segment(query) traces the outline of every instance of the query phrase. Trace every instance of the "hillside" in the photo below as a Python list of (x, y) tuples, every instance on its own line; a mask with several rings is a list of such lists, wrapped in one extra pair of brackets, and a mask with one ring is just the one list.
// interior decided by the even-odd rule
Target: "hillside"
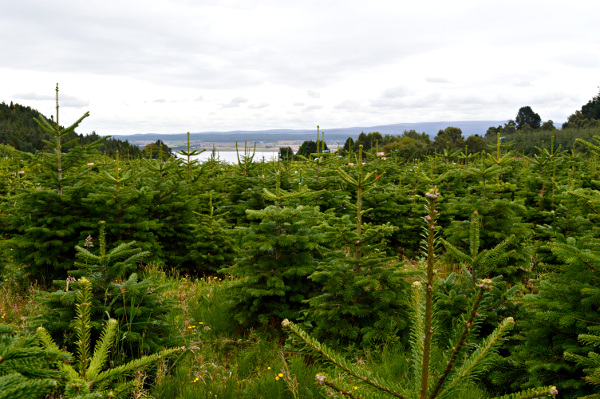
[[(258, 148), (267, 149), (276, 149), (282, 146), (299, 147), (305, 140), (316, 140), (316, 129), (279, 129), (255, 131), (242, 130), (223, 132), (212, 132), (190, 133), (190, 145), (195, 148), (205, 148), (214, 146), (220, 149), (230, 149), (235, 148), (235, 141), (241, 141), (256, 142)], [(433, 138), (441, 130), (451, 126), (460, 128), (465, 136), (477, 134), (481, 136), (485, 135), (486, 130), (491, 126), (503, 125), (506, 121), (461, 121), (445, 122), (436, 122), (404, 123), (363, 127), (357, 127), (322, 129), (325, 133), (325, 140), (328, 146), (335, 148), (339, 142), (341, 147), (349, 136), (356, 139), (361, 132), (380, 132), (381, 134), (400, 135), (406, 130), (413, 130), (426, 133)], [(126, 140), (140, 147), (160, 139), (172, 148), (177, 149), (183, 148), (186, 143), (187, 133), (166, 134), (148, 133), (149, 134), (119, 135), (115, 137)]]

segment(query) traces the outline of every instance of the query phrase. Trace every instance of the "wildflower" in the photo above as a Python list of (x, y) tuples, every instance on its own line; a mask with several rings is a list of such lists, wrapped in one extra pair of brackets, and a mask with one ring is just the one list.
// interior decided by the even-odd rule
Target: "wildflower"
[(266, 369), (270, 370), (272, 368), (270, 366)]
[(279, 376), (275, 376), (275, 380), (279, 380)]
[(283, 373), (279, 373), (278, 376), (281, 378), (284, 376)]
[(287, 318), (282, 321), (282, 326), (285, 327), (289, 326), (290, 323), (288, 319)]
[(326, 378), (323, 374), (317, 374), (316, 377), (317, 383), (320, 385), (322, 385), (324, 382)]
[(485, 278), (487, 279), (482, 279), (480, 280), (480, 284), (477, 286), (483, 289), (488, 289), (492, 288), (493, 281), (490, 279)]

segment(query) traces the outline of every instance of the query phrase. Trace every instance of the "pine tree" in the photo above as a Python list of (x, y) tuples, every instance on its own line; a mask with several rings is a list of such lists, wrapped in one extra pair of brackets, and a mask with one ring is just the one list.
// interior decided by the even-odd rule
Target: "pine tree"
[(96, 186), (83, 200), (87, 210), (86, 226), (91, 230), (90, 234), (95, 230), (99, 220), (103, 222), (110, 241), (116, 244), (136, 240), (140, 246), (150, 251), (159, 247), (158, 240), (156, 233), (163, 225), (151, 215), (150, 210), (153, 206), (154, 197), (158, 193), (144, 185), (145, 178), (143, 172), (132, 162), (122, 162), (117, 151), (115, 160), (107, 160), (96, 175), (89, 176)]
[(163, 294), (166, 288), (159, 275), (150, 275), (141, 279), (137, 272), (138, 264), (150, 254), (137, 247), (135, 241), (120, 244), (109, 250), (106, 240), (104, 223), (101, 222), (98, 244), (98, 252), (94, 251), (93, 239), (90, 235), (81, 246), (76, 246), (77, 258), (73, 265), (78, 269), (70, 271), (68, 279), (53, 281), (59, 289), (52, 293), (44, 293), (39, 300), (47, 310), (36, 319), (38, 325), (43, 325), (60, 345), (72, 345), (76, 338), (73, 334), (71, 322), (77, 313), (76, 302), (77, 289), (81, 288), (81, 278), (85, 278), (90, 287), (93, 304), (90, 313), (92, 331), (95, 335), (106, 322), (107, 317), (117, 321), (121, 353), (114, 353), (116, 362), (140, 354), (150, 353), (174, 341), (172, 337), (173, 327), (167, 322), (166, 317), (173, 304)]
[(348, 208), (355, 207), (355, 217), (351, 218), (347, 215), (340, 217), (328, 211), (321, 229), (326, 232), (329, 250), (325, 259), (310, 278), (320, 285), (321, 294), (308, 300), (310, 307), (307, 311), (308, 319), (315, 324), (314, 334), (328, 343), (339, 345), (362, 345), (392, 341), (397, 341), (399, 333), (407, 328), (406, 317), (407, 305), (403, 296), (409, 285), (398, 270), (398, 263), (395, 259), (385, 256), (386, 238), (396, 229), (388, 223), (381, 225), (373, 225), (363, 222), (363, 216), (372, 209), (363, 209), (363, 196), (377, 187), (377, 181), (381, 176), (374, 172), (364, 173), (362, 162), (362, 147), (360, 147), (356, 177), (352, 177), (340, 168), (337, 170), (342, 179), (356, 189), (356, 204), (347, 203)]
[[(492, 281), (488, 279), (481, 280), (469, 311), (465, 316), (457, 334), (453, 334), (449, 349), (440, 353), (439, 347), (432, 342), (435, 334), (433, 291), (435, 283), (435, 242), (436, 228), (435, 221), (437, 216), (436, 201), (440, 194), (434, 189), (426, 194), (428, 198), (427, 230), (425, 234), (424, 249), (427, 253), (425, 275), (424, 281), (413, 283), (412, 310), (412, 323), (410, 335), (410, 365), (405, 374), (393, 381), (383, 378), (363, 366), (351, 363), (310, 336), (292, 322), (286, 319), (282, 323), (284, 329), (331, 363), (344, 372), (344, 381), (317, 373), (317, 384), (326, 385), (333, 392), (353, 398), (370, 397), (394, 397), (404, 399), (460, 398), (492, 364), (494, 350), (505, 338), (506, 333), (515, 322), (511, 318), (507, 318), (487, 337), (478, 344), (472, 342), (473, 331), (477, 329), (479, 315), (478, 311), (487, 291), (491, 288)], [(542, 387), (503, 396), (502, 399), (515, 399), (538, 398), (558, 394), (556, 387)], [(351, 390), (348, 386), (348, 377), (352, 383), (362, 386), (360, 390)]]
[[(77, 339), (74, 357), (75, 362), (73, 366), (66, 362), (59, 365), (60, 370), (66, 373), (67, 377), (64, 390), (64, 398), (69, 399), (84, 399), (96, 397), (116, 397), (132, 390), (135, 386), (136, 380), (131, 378), (136, 371), (141, 370), (156, 362), (161, 358), (165, 358), (176, 352), (178, 349), (164, 349), (121, 365), (104, 370), (109, 357), (109, 353), (115, 342), (117, 331), (117, 320), (109, 319), (94, 347), (92, 353), (91, 328), (91, 309), (93, 300), (91, 283), (83, 277), (79, 282), (80, 290), (76, 292), (77, 314), (74, 320), (74, 328)], [(55, 352), (60, 350), (48, 332), (42, 326), (37, 330), (45, 347)]]
[(38, 398), (43, 394), (50, 393), (65, 376), (55, 368), (57, 363), (71, 360), (69, 355), (54, 349), (46, 349), (39, 346), (40, 340), (39, 335), (31, 336), (24, 336), (18, 333), (15, 328), (8, 325), (0, 325), (0, 399), (11, 399), (15, 398), (30, 399)]
[(239, 242), (240, 256), (235, 260), (234, 265), (220, 271), (239, 279), (230, 287), (236, 320), (245, 326), (262, 325), (278, 326), (282, 319), (292, 317), (297, 318), (305, 307), (304, 301), (314, 293), (315, 287), (307, 278), (315, 269), (319, 260), (322, 239), (313, 228), (319, 221), (320, 215), (318, 207), (298, 206), (286, 206), (287, 201), (314, 194), (303, 188), (298, 191), (287, 192), (280, 187), (280, 176), (278, 173), (275, 193), (263, 188), (265, 198), (275, 203), (261, 210), (246, 210), (248, 220), (259, 222), (246, 227), (238, 227), (236, 231)]
[[(84, 229), (82, 223), (86, 218), (85, 208), (80, 204), (91, 188), (86, 180), (81, 178), (81, 173), (87, 169), (86, 159), (92, 151), (101, 144), (104, 139), (100, 139), (86, 146), (77, 146), (78, 137), (73, 138), (77, 125), (90, 114), (85, 114), (68, 128), (62, 128), (59, 124), (58, 84), (56, 90), (56, 121), (47, 121), (41, 114), (36, 120), (42, 130), (49, 134), (53, 139), (45, 142), (53, 152), (38, 154), (38, 160), (41, 166), (41, 172), (38, 176), (40, 185), (22, 190), (12, 200), (5, 209), (8, 214), (9, 226), (6, 227), (12, 238), (2, 243), (12, 249), (11, 254), (16, 262), (26, 265), (26, 270), (44, 283), (48, 283), (54, 278), (63, 277), (74, 255), (74, 247), (80, 239)], [(70, 147), (69, 153), (63, 153), (65, 147)]]
[(152, 220), (158, 228), (152, 231), (156, 238), (157, 245), (150, 249), (153, 255), (164, 264), (176, 270), (193, 270), (198, 267), (190, 258), (188, 249), (195, 241), (194, 227), (196, 220), (194, 212), (197, 208), (198, 199), (188, 194), (184, 181), (178, 178), (179, 162), (173, 156), (164, 161), (143, 159), (143, 166), (146, 171), (145, 186), (154, 193), (152, 204), (148, 210), (148, 219)]
[(600, 303), (600, 273), (597, 266), (600, 262), (599, 240), (588, 236), (577, 239), (570, 237), (566, 239), (559, 239), (549, 244), (550, 250), (560, 259), (554, 270), (541, 280), (538, 292), (525, 297), (525, 303), (529, 316), (524, 322), (522, 330), (522, 343), (513, 349), (513, 361), (526, 370), (524, 381), (516, 381), (520, 385), (531, 386), (550, 379), (563, 391), (566, 397), (580, 397), (593, 393), (592, 387), (586, 385), (584, 366), (589, 367), (587, 362), (572, 363), (575, 358), (581, 360), (589, 353), (594, 353), (594, 347), (589, 340), (578, 340), (579, 335), (589, 334), (589, 328), (598, 324), (600, 317), (597, 304)]
[(213, 203), (213, 195), (212, 191), (209, 195), (209, 201), (208, 214), (203, 214), (197, 213), (199, 221), (195, 228), (196, 241), (189, 248), (189, 256), (199, 268), (187, 271), (193, 274), (206, 275), (213, 274), (226, 267), (231, 266), (235, 257), (235, 248), (233, 240), (231, 236), (231, 230), (227, 228), (224, 218), (227, 214), (216, 215)]
[[(52, 137), (52, 141), (44, 141), (49, 147), (53, 149), (53, 153), (43, 153), (41, 161), (50, 175), (52, 182), (52, 187), (55, 187), (59, 195), (62, 195), (63, 187), (68, 176), (64, 174), (77, 165), (82, 163), (86, 154), (100, 145), (106, 138), (101, 138), (94, 142), (84, 147), (75, 145), (80, 138), (75, 134), (75, 130), (83, 120), (89, 116), (89, 112), (87, 112), (73, 124), (67, 128), (61, 128), (59, 122), (59, 118), (58, 83), (56, 89), (56, 121), (49, 121), (42, 115), (35, 119), (41, 129)], [(62, 150), (66, 147), (72, 148), (68, 153), (64, 154)]]

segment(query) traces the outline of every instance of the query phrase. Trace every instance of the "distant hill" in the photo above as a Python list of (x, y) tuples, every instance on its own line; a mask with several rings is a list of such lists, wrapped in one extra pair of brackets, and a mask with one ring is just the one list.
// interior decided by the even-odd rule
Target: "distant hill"
[[(221, 148), (228, 148), (235, 145), (235, 141), (242, 142), (246, 140), (250, 143), (256, 142), (258, 147), (275, 149), (279, 146), (284, 146), (288, 145), (294, 147), (300, 145), (303, 141), (316, 139), (316, 126), (315, 129), (277, 129), (254, 131), (241, 130), (235, 131), (190, 133), (190, 142), (192, 147), (208, 148), (214, 144)], [(361, 132), (367, 133), (377, 131), (383, 134), (400, 135), (406, 130), (414, 130), (427, 133), (433, 138), (439, 131), (450, 126), (460, 128), (465, 136), (476, 134), (483, 136), (490, 126), (504, 125), (507, 121), (464, 121), (405, 123), (364, 127), (334, 128), (322, 129), (325, 133), (325, 140), (330, 147), (335, 147), (338, 143), (342, 146), (348, 137), (356, 139)], [(172, 148), (178, 149), (184, 148), (187, 138), (187, 133), (160, 134), (152, 133), (145, 134), (125, 135), (116, 135), (112, 137), (128, 141), (133, 144), (141, 146), (161, 140)]]
[[(38, 111), (29, 107), (17, 104), (0, 102), (0, 144), (4, 144), (9, 145), (19, 151), (33, 153), (37, 151), (47, 150), (44, 140), (51, 140), (52, 136), (41, 129), (34, 119), (41, 115)], [(113, 156), (120, 150), (121, 155), (128, 154), (135, 157), (142, 155), (142, 150), (137, 146), (133, 146), (128, 142), (119, 137), (106, 139), (99, 148), (99, 151), (108, 155)], [(99, 135), (93, 133), (85, 135), (79, 134), (79, 143), (83, 145), (89, 144), (99, 139)], [(68, 151), (71, 146), (63, 146), (64, 150)]]

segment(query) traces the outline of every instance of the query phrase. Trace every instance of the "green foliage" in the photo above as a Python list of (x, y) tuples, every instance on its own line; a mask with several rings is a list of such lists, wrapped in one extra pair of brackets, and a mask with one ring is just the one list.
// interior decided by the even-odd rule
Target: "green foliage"
[[(557, 256), (559, 261), (551, 273), (541, 281), (538, 293), (525, 297), (529, 318), (523, 321), (523, 342), (514, 349), (514, 356), (527, 371), (525, 381), (519, 384), (532, 385), (550, 379), (570, 393), (568, 397), (578, 397), (592, 393), (591, 387), (586, 386), (582, 366), (590, 366), (581, 358), (593, 349), (590, 341), (578, 340), (578, 336), (589, 333), (589, 327), (596, 325), (600, 319), (596, 305), (600, 297), (599, 280), (600, 276), (596, 267), (600, 261), (597, 238), (588, 237), (578, 240), (570, 237), (565, 240), (560, 238), (549, 244), (552, 253)], [(575, 358), (580, 359), (579, 364), (567, 361)], [(569, 352), (568, 358), (563, 354)]]
[[(110, 350), (114, 345), (117, 332), (117, 320), (109, 319), (99, 338), (96, 342), (92, 353), (91, 330), (92, 285), (87, 279), (83, 278), (79, 281), (80, 289), (77, 293), (77, 313), (74, 323), (75, 333), (77, 337), (76, 352), (74, 356), (75, 364), (61, 363), (58, 368), (65, 373), (67, 377), (64, 390), (64, 398), (78, 399), (97, 397), (120, 397), (133, 389), (137, 381), (131, 378), (135, 372), (143, 369), (163, 358), (175, 353), (178, 349), (165, 349), (157, 352), (105, 370)], [(37, 330), (45, 347), (56, 352), (60, 350), (49, 334), (42, 326)]]
[(297, 318), (304, 306), (303, 301), (309, 298), (314, 291), (314, 286), (305, 279), (315, 270), (320, 256), (320, 248), (322, 239), (313, 228), (319, 221), (319, 207), (297, 206), (283, 206), (285, 201), (292, 201), (300, 197), (314, 194), (304, 190), (293, 192), (284, 192), (278, 183), (275, 193), (265, 190), (265, 197), (276, 203), (261, 210), (245, 210), (250, 221), (258, 221), (247, 227), (237, 227), (236, 233), (242, 250), (234, 265), (221, 271), (240, 279), (231, 289), (233, 301), (235, 305), (235, 318), (242, 324), (249, 326), (260, 324), (277, 325), (282, 318), (291, 317)]
[(464, 139), (462, 135), (462, 130), (459, 128), (453, 127), (449, 127), (439, 131), (434, 140), (433, 145), (435, 149), (439, 152), (443, 152), (444, 150), (451, 151), (455, 151), (463, 148), (464, 144)]
[(278, 155), (278, 159), (282, 161), (287, 162), (293, 160), (294, 156), (294, 153), (291, 147), (280, 147), (279, 150)]
[(505, 265), (511, 258), (515, 257), (516, 253), (514, 249), (508, 250), (513, 243), (515, 236), (512, 235), (494, 247), (488, 250), (485, 249), (480, 252), (480, 240), (481, 218), (476, 210), (471, 217), (469, 236), (469, 244), (468, 251), (463, 252), (458, 248), (447, 241), (442, 239), (443, 242), (451, 256), (467, 267), (470, 275), (472, 276), (472, 284), (475, 285), (475, 282), (481, 278), (486, 278), (498, 273), (495, 268), (500, 265)]
[[(87, 238), (82, 246), (76, 246), (78, 260), (73, 265), (78, 268), (72, 271), (67, 279), (53, 282), (60, 288), (52, 293), (45, 293), (39, 298), (46, 310), (37, 320), (38, 325), (43, 325), (60, 345), (70, 346), (79, 341), (79, 337), (73, 335), (73, 328), (71, 321), (78, 314), (76, 297), (77, 293), (76, 289), (81, 288), (81, 281), (71, 276), (82, 276), (90, 288), (91, 300), (94, 306), (88, 310), (92, 331), (96, 336), (109, 317), (117, 323), (121, 356), (127, 358), (156, 351), (168, 344), (174, 343), (171, 337), (174, 328), (167, 323), (166, 316), (172, 305), (171, 301), (164, 297), (165, 285), (161, 281), (161, 274), (149, 274), (144, 278), (140, 278), (136, 272), (139, 263), (148, 253), (135, 246), (136, 242), (122, 243), (108, 251), (105, 239), (104, 224), (100, 223), (99, 253), (92, 252), (93, 242), (91, 235)], [(119, 361), (116, 354), (114, 360)]]
[[(412, 298), (412, 323), (410, 337), (410, 366), (399, 380), (387, 380), (360, 365), (353, 364), (318, 341), (312, 338), (305, 332), (287, 319), (282, 322), (283, 327), (306, 345), (364, 386), (367, 394), (374, 388), (386, 397), (425, 399), (462, 397), (462, 392), (470, 387), (493, 363), (493, 351), (504, 340), (504, 336), (514, 323), (513, 318), (507, 318), (488, 336), (479, 343), (470, 342), (480, 316), (478, 312), (486, 290), (491, 288), (492, 280), (482, 279), (478, 285), (478, 293), (459, 330), (461, 334), (452, 334), (448, 351), (433, 344), (434, 330), (434, 306), (433, 297), (435, 252), (435, 221), (437, 217), (436, 202), (440, 194), (434, 189), (426, 193), (428, 200), (427, 228), (424, 247), (427, 257), (424, 283), (415, 282)], [(336, 380), (318, 373), (316, 377), (319, 384), (323, 384), (342, 395), (352, 397), (357, 397), (354, 392), (346, 389)], [(539, 397), (557, 394), (556, 387), (545, 387), (512, 395), (516, 398)]]
[(72, 357), (53, 348), (47, 349), (39, 347), (40, 339), (39, 335), (31, 336), (24, 336), (18, 333), (15, 328), (8, 325), (0, 325), (0, 399), (23, 398), (38, 398), (43, 394), (50, 393), (65, 376), (54, 368), (60, 362), (69, 361)]
[(399, 334), (406, 329), (406, 302), (403, 296), (408, 284), (403, 278), (403, 273), (397, 272), (398, 262), (389, 257), (385, 257), (385, 237), (389, 235), (396, 229), (388, 223), (381, 225), (373, 225), (363, 222), (363, 216), (372, 209), (363, 209), (363, 195), (377, 187), (377, 180), (382, 176), (371, 172), (363, 173), (361, 145), (359, 151), (357, 172), (354, 178), (341, 168), (337, 169), (338, 174), (348, 184), (356, 189), (356, 203), (346, 205), (355, 209), (355, 217), (351, 218), (347, 215), (340, 217), (329, 211), (320, 229), (326, 233), (328, 249), (327, 258), (309, 278), (320, 285), (321, 293), (307, 301), (311, 306), (306, 312), (308, 321), (315, 324), (314, 334), (329, 343), (340, 345), (367, 345), (377, 342), (396, 341)]
[(541, 117), (536, 113), (532, 110), (530, 106), (525, 106), (520, 108), (515, 119), (517, 131), (523, 129), (526, 124), (533, 129), (538, 129), (541, 124)]
[(146, 158), (164, 160), (170, 157), (173, 157), (174, 155), (170, 147), (163, 142), (163, 141), (159, 139), (156, 142), (148, 144), (145, 146), (143, 151)]

